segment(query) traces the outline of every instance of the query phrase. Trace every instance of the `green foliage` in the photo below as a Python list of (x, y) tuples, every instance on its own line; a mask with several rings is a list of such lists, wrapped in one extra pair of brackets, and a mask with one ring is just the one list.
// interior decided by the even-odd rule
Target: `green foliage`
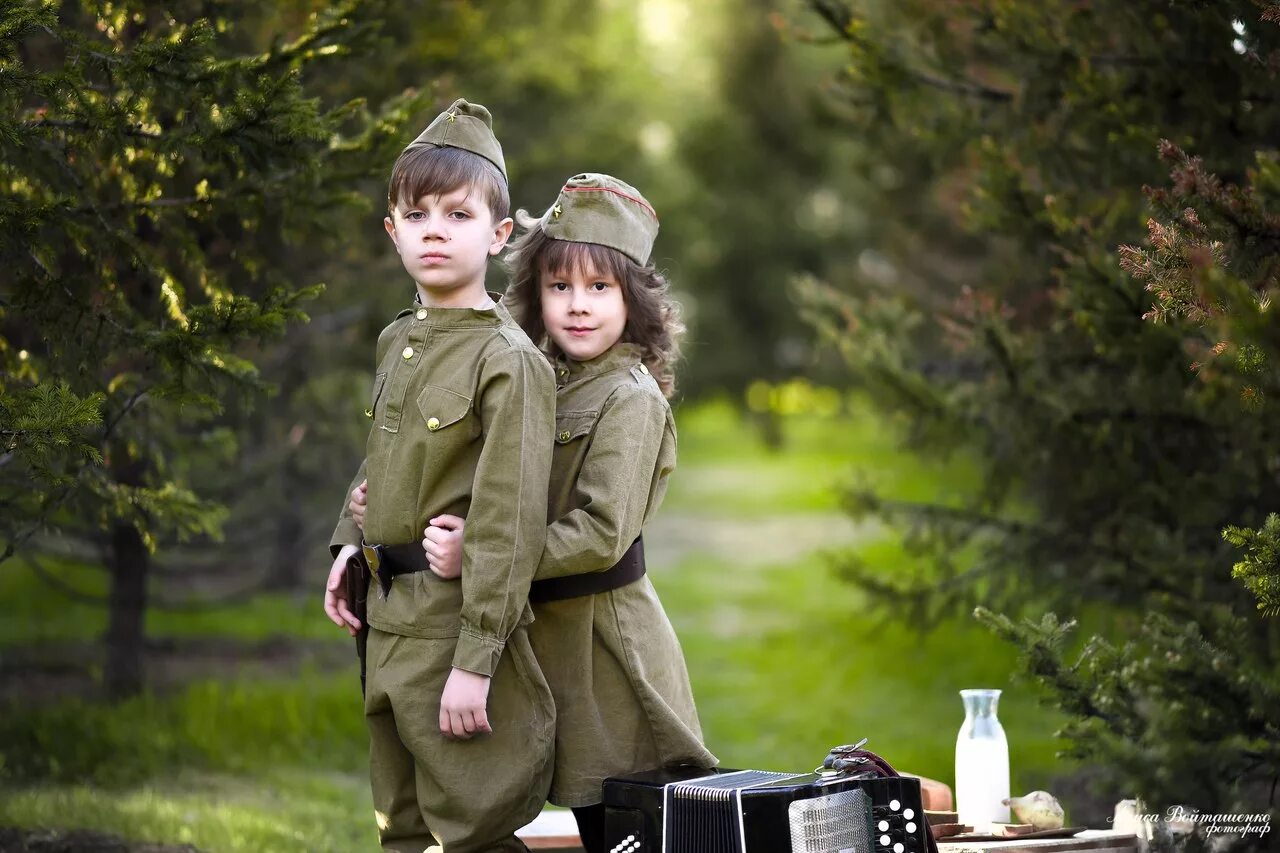
[(310, 250), (336, 245), (362, 201), (349, 187), (353, 176), (365, 176), (407, 112), (422, 104), (422, 93), (408, 93), (372, 110), (359, 100), (326, 98), (313, 79), (337, 71), (342, 57), (373, 52), (384, 1), (352, 0), (305, 17), (288, 36), (258, 29), (270, 8), (251, 15), (229, 5), (168, 9), (149, 3), (7, 4), (0, 14), (0, 113), (0, 260), (8, 274), (0, 299), (0, 429), (7, 452), (0, 459), (0, 560), (42, 547), (41, 534), (56, 532), (75, 549), (97, 549), (114, 573), (109, 678), (124, 693), (138, 687), (140, 638), (150, 557), (181, 542), (217, 542), (229, 517), (223, 485), (244, 445), (243, 415), (271, 389), (258, 361), (324, 290), (282, 261), (282, 246), (305, 243)]
[[(1226, 812), (1255, 813), (1267, 802), (1266, 786), (1254, 782), (1280, 761), (1280, 691), (1274, 681), (1248, 677), (1254, 665), (1248, 654), (1210, 640), (1209, 635), (1225, 637), (1245, 633), (1248, 625), (1219, 608), (1203, 615), (1204, 626), (1173, 621), (1159, 612), (1149, 613), (1133, 637), (1118, 646), (1095, 636), (1072, 663), (1065, 663), (1065, 642), (1075, 623), (1060, 624), (1053, 614), (1017, 622), (979, 607), (976, 617), (1022, 651), (1024, 670), (1051, 691), (1055, 702), (1070, 717), (1059, 734), (1069, 744), (1067, 755), (1082, 762), (1095, 762), (1107, 783), (1133, 786), (1156, 803), (1218, 803)], [(1202, 772), (1206, 765), (1223, 769), (1224, 776)]]
[[(1209, 811), (1257, 810), (1279, 766), (1261, 741), (1275, 736), (1274, 695), (1280, 684), (1280, 635), (1257, 616), (1246, 589), (1225, 570), (1234, 557), (1223, 528), (1259, 529), (1280, 501), (1280, 413), (1275, 408), (1280, 356), (1273, 305), (1280, 248), (1274, 143), (1280, 132), (1280, 35), (1274, 3), (1098, 3), (810, 1), (809, 8), (849, 50), (835, 98), (865, 147), (848, 166), (857, 171), (890, 170), (892, 179), (863, 196), (873, 225), (867, 249), (878, 261), (825, 279), (799, 276), (795, 289), (826, 342), (839, 351), (878, 406), (907, 420), (902, 444), (932, 458), (967, 452), (981, 471), (978, 486), (958, 503), (903, 499), (875, 488), (851, 490), (848, 508), (902, 527), (919, 562), (889, 583), (854, 565), (848, 574), (879, 599), (927, 621), (978, 606), (1015, 613), (1079, 613), (1086, 601), (1149, 617), (1122, 646), (1092, 640), (1079, 666), (1063, 663), (1063, 627), (1055, 622), (996, 622), (1076, 721), (1062, 730), (1073, 753), (1101, 764), (1113, 797), (1140, 795), (1153, 805), (1177, 797)], [(1257, 578), (1265, 577), (1266, 548), (1255, 551)]]
[(1258, 609), (1269, 616), (1280, 615), (1280, 516), (1273, 512), (1259, 529), (1246, 529), (1229, 525), (1223, 532), (1223, 538), (1231, 544), (1246, 551), (1245, 557), (1233, 565), (1232, 576), (1244, 584), (1258, 599)]
[(102, 463), (100, 450), (86, 440), (85, 432), (100, 425), (103, 395), (97, 394), (84, 398), (77, 397), (65, 383), (36, 385), (0, 399), (0, 422), (8, 427), (0, 433), (5, 440), (5, 452), (19, 454), (22, 462), (43, 478), (56, 485), (66, 484), (68, 478), (54, 467), (67, 456), (90, 462)]
[[(200, 449), (189, 429), (220, 413), (227, 395), (257, 392), (263, 387), (252, 362), (237, 352), (245, 343), (279, 336), (289, 321), (303, 318), (300, 303), (319, 294), (261, 266), (266, 245), (300, 229), (321, 233), (351, 201), (327, 181), (327, 172), (361, 156), (361, 146), (339, 144), (338, 127), (352, 115), (351, 104), (324, 109), (299, 82), (302, 68), (368, 39), (370, 4), (352, 2), (317, 19), (305, 37), (311, 53), (286, 44), (259, 55), (236, 55), (210, 19), (179, 20), (139, 4), (115, 4), (109, 12), (87, 5), (58, 18), (51, 6), (7, 5), (0, 50), (11, 69), (0, 91), (7, 115), (0, 208), (0, 255), (10, 273), (3, 329), (6, 397), (41, 402), (34, 426), (12, 404), (4, 409), (4, 431), (17, 455), (4, 471), (6, 492), (33, 475), (38, 485), (63, 487), (54, 503), (75, 506), (90, 516), (126, 520), (146, 533), (209, 532), (189, 520), (197, 504), (189, 487), (155, 473), (167, 456)], [(10, 551), (31, 527), (51, 523), (49, 501), (7, 515), (3, 531)], [(85, 433), (85, 439), (58, 466), (51, 458), (50, 430)], [(126, 495), (117, 488), (125, 468), (134, 468)], [(167, 516), (188, 518), (166, 527)], [(98, 417), (85, 417), (86, 402)]]

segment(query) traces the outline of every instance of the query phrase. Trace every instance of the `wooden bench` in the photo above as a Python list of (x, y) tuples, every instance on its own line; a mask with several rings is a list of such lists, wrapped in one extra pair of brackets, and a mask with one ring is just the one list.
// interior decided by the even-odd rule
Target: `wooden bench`
[[(1138, 843), (1135, 835), (1107, 830), (1088, 830), (1068, 839), (1012, 839), (1005, 841), (961, 842), (939, 842), (940, 853), (1138, 853)], [(531, 850), (541, 853), (583, 853), (572, 813), (566, 810), (547, 810), (518, 834)]]

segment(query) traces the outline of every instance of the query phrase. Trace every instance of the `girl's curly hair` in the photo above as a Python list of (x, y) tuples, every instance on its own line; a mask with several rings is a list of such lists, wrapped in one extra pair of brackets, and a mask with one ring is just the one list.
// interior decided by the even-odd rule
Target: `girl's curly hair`
[(627, 311), (627, 320), (620, 340), (640, 346), (642, 360), (666, 397), (670, 398), (675, 392), (674, 366), (679, 357), (679, 341), (686, 329), (680, 317), (680, 305), (671, 298), (668, 280), (651, 264), (641, 266), (618, 250), (596, 244), (558, 240), (550, 237), (539, 227), (539, 220), (520, 209), (515, 218), (524, 231), (512, 244), (506, 263), (511, 274), (511, 283), (503, 300), (512, 315), (534, 343), (553, 359), (563, 354), (547, 334), (542, 317), (540, 278), (543, 272), (562, 273), (581, 273), (588, 270), (610, 275), (621, 284)]

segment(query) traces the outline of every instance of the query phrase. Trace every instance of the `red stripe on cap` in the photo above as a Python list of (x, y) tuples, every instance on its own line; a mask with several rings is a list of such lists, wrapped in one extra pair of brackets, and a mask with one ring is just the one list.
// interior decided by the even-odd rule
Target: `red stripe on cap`
[(602, 187), (574, 187), (564, 186), (561, 191), (568, 192), (609, 192), (634, 202), (642, 207), (656, 220), (658, 220), (656, 213), (650, 205), (643, 199), (623, 192), (615, 189)]

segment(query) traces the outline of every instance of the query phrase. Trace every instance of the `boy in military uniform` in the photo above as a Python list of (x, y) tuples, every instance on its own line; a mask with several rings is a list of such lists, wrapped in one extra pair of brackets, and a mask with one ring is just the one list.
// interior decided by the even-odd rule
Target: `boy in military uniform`
[[(386, 229), (417, 288), (417, 299), (379, 335), (366, 458), (352, 484), (368, 481), (363, 537), (345, 504), (331, 541), (334, 559), (325, 594), (325, 611), (334, 622), (354, 633), (363, 627), (346, 600), (344, 581), (349, 559), (362, 553), (374, 574), (375, 590), (369, 596), (365, 713), (370, 735), (371, 785), (382, 847), (403, 853), (483, 853), (526, 850), (513, 833), (539, 813), (551, 780), (554, 713), (551, 695), (532, 652), (525, 627), (532, 619), (526, 593), (544, 544), (556, 385), (549, 364), (483, 283), (488, 258), (500, 253), (512, 230), (504, 160), (486, 108), (459, 99), (402, 152), (391, 173)], [(443, 512), (467, 518), (462, 580), (445, 580), (430, 572), (419, 539), (429, 520)]]

